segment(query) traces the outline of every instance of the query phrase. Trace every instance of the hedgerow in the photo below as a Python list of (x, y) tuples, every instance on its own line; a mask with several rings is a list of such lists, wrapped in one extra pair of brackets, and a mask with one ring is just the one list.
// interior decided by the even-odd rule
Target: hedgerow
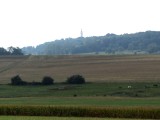
[(72, 107), (66, 106), (0, 106), (0, 115), (8, 115), (34, 116), (56, 116), (75, 117), (98, 117), (123, 118), (133, 118), (152, 119), (160, 119), (160, 108), (156, 107), (103, 107), (105, 108), (99, 107), (76, 107), (70, 106)]
[(11, 78), (11, 85), (20, 85), (18, 86), (25, 85), (53, 85), (54, 81), (54, 79), (48, 76), (43, 77), (42, 82), (34, 82), (36, 81), (31, 82), (23, 81), (19, 75), (17, 75)]

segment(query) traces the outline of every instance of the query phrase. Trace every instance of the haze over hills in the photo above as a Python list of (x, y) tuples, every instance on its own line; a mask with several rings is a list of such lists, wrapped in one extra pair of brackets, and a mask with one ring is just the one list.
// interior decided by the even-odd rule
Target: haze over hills
[(41, 44), (36, 47), (29, 46), (27, 47), (22, 48), (22, 49), (25, 54), (42, 55), (61, 55), (78, 54), (91, 53), (95, 53), (97, 54), (102, 52), (106, 54), (110, 54), (123, 53), (128, 52), (126, 53), (137, 54), (143, 53), (141, 54), (159, 53), (160, 51), (160, 32), (158, 31), (147, 31), (145, 32), (140, 32), (132, 34), (124, 34), (120, 35), (112, 34), (107, 34), (104, 36), (83, 37), (74, 38), (68, 38), (59, 40), (51, 41), (53, 42), (48, 42)]

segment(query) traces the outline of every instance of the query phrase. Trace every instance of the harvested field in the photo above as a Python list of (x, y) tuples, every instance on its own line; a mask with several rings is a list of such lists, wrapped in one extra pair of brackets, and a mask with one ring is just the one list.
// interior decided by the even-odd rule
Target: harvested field
[(55, 80), (55, 82), (61, 82), (65, 81), (68, 76), (75, 74), (80, 74), (84, 76), (88, 82), (117, 82), (115, 81), (122, 82), (145, 82), (150, 82), (159, 81), (160, 79), (160, 55), (136, 55), (108, 56), (82, 56), (74, 55), (76, 56), (70, 55), (72, 56), (36, 56), (14, 57), (0, 57), (0, 82), (1, 84), (8, 83), (10, 82), (10, 78), (18, 74), (20, 75), (23, 80), (28, 81), (41, 81), (43, 77), (47, 75), (53, 77)]

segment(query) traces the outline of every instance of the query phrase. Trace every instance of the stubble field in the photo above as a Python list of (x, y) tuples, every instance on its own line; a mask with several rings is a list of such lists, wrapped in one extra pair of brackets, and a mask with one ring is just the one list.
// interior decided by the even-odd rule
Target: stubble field
[(0, 57), (0, 82), (1, 84), (10, 82), (10, 78), (18, 74), (19, 74), (22, 79), (26, 81), (41, 81), (44, 76), (50, 76), (54, 78), (56, 83), (57, 82), (62, 82), (66, 80), (68, 76), (75, 74), (79, 74), (83, 75), (86, 79), (87, 82), (142, 82), (152, 82), (159, 81), (160, 79), (160, 55), (132, 55), (130, 56), (124, 55), (120, 56), (36, 56), (14, 57)]

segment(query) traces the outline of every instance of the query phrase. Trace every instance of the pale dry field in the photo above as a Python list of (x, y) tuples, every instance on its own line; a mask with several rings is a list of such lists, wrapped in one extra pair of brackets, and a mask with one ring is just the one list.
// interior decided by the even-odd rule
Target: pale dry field
[(160, 79), (160, 55), (150, 55), (120, 56), (82, 56), (74, 55), (76, 56), (71, 55), (73, 56), (36, 56), (14, 57), (0, 57), (0, 82), (1, 84), (10, 82), (10, 78), (18, 74), (23, 80), (28, 81), (41, 81), (44, 76), (50, 76), (54, 78), (56, 83), (57, 82), (63, 82), (71, 75), (75, 74), (79, 74), (83, 75), (86, 79), (86, 81), (91, 82), (95, 81), (98, 82), (115, 82), (113, 81), (125, 82), (125, 81), (129, 82), (134, 81), (132, 82), (155, 81), (159, 81)]

